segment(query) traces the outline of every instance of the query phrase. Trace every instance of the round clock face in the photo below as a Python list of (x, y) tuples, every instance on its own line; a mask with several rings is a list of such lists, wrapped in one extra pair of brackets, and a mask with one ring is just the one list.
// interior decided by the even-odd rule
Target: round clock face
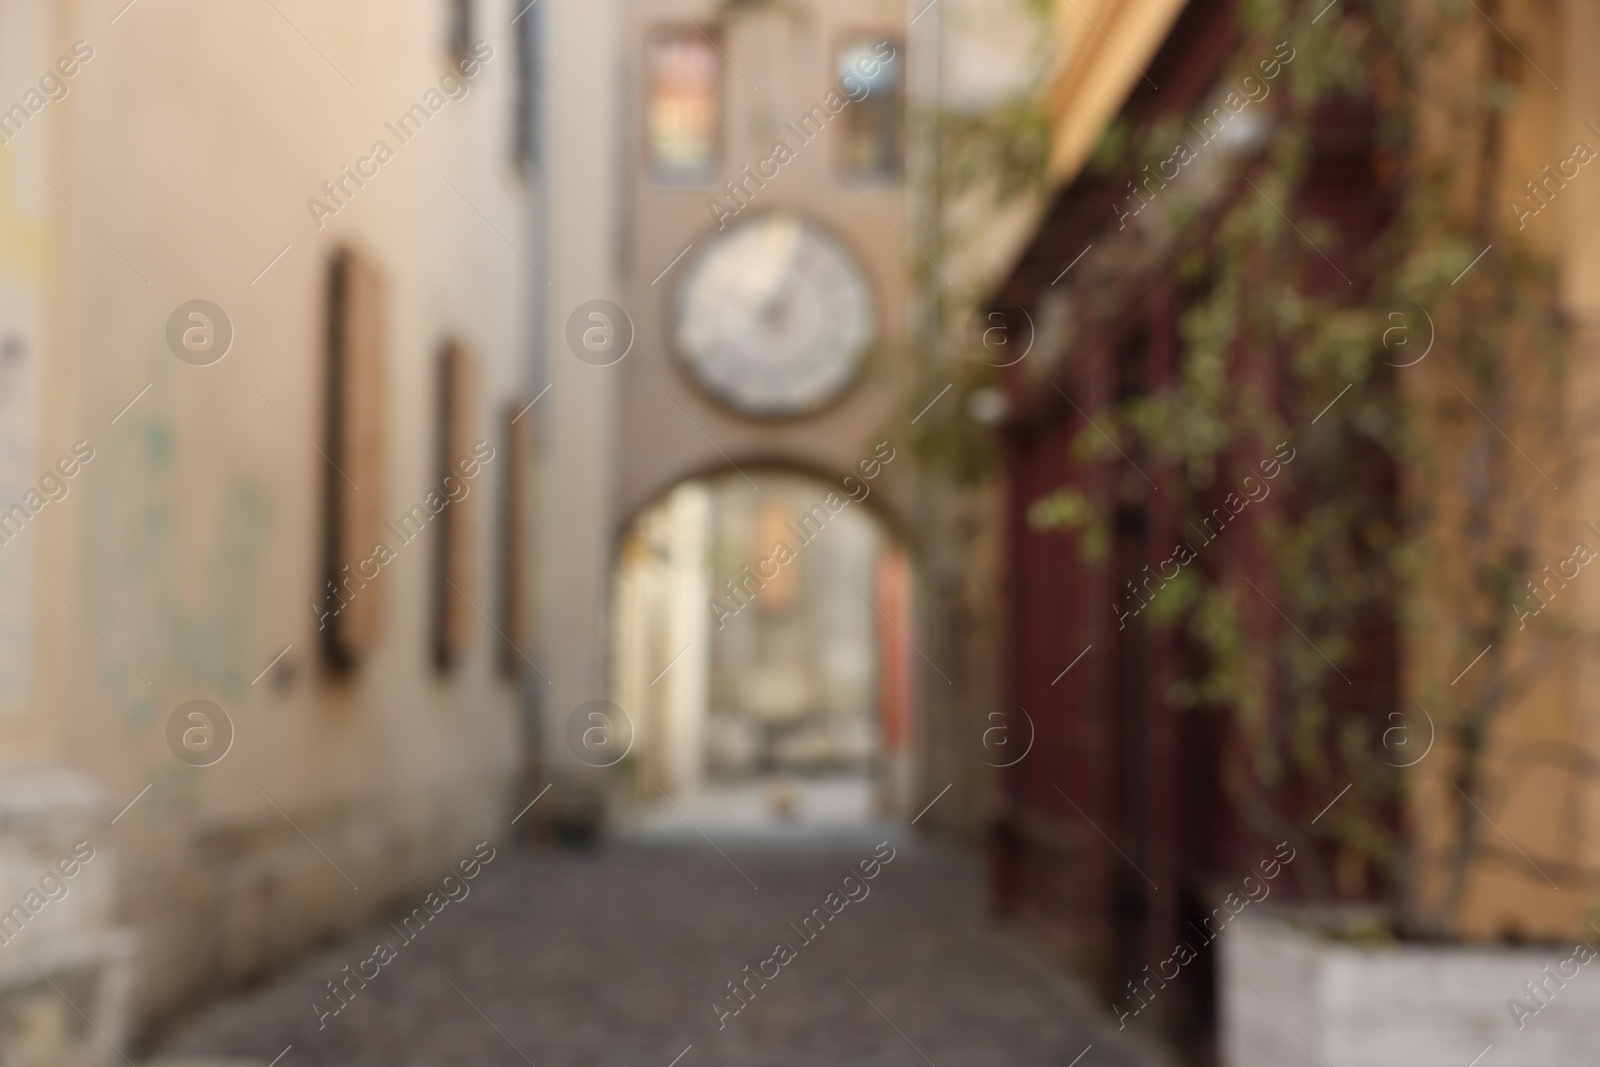
[(820, 228), (792, 215), (770, 214), (747, 223), (721, 237), (687, 272), (677, 294), (673, 341), (701, 386), (743, 412), (764, 417), (804, 414), (826, 404), (849, 387), (876, 333), (875, 313), (868, 281), (852, 254)]

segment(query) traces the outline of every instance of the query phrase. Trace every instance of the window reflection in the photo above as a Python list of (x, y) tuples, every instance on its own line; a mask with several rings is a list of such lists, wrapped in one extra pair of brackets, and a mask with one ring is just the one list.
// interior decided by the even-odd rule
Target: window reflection
[(844, 121), (841, 131), (841, 168), (847, 175), (874, 178), (894, 178), (902, 174), (904, 153), (903, 134), (904, 91), (903, 80), (903, 49), (899, 43), (880, 36), (860, 36), (848, 39), (838, 50), (835, 75), (839, 83), (851, 90), (852, 101), (841, 117)]
[(676, 27), (657, 31), (649, 40), (647, 61), (648, 93), (646, 128), (648, 152), (654, 177), (661, 182), (701, 182), (711, 180), (716, 168), (716, 140), (719, 121), (720, 60), (711, 43), (694, 27)]

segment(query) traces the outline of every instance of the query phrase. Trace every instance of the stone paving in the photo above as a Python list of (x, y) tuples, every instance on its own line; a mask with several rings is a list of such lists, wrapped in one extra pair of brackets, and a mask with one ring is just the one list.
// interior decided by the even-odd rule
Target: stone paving
[[(217, 1004), (180, 1026), (159, 1050), (159, 1057), (232, 1058), (263, 1067), (283, 1053), (277, 1067), (761, 1067), (827, 1065), (870, 1067), (1123, 1067), (1152, 1061), (1119, 1040), (1114, 1027), (1067, 982), (993, 927), (983, 914), (979, 864), (966, 855), (900, 831), (892, 834), (893, 856), (857, 900), (841, 903), (844, 888), (859, 896), (863, 883), (841, 884), (885, 834), (778, 842), (724, 838), (721, 853), (707, 843), (620, 841), (585, 852), (503, 848), (460, 900), (448, 905), (408, 944), (387, 921), (318, 954), (260, 988)], [(381, 938), (399, 949), (340, 1013), (321, 1020), (314, 1003), (332, 1004), (326, 983), (370, 956)], [(711, 1005), (736, 1006), (726, 983), (746, 977), (745, 965), (773, 976), (737, 1015), (720, 1016)], [(815, 909), (839, 912), (808, 942), (797, 927)], [(794, 951), (786, 964), (773, 948), (782, 941)]]

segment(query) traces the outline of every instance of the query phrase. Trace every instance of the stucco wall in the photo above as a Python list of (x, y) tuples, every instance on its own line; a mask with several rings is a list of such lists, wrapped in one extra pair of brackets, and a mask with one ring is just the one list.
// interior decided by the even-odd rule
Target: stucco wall
[[(222, 979), (246, 975), (372, 913), (397, 892), (431, 878), (473, 842), (504, 833), (508, 787), (519, 760), (515, 684), (496, 672), (488, 626), (474, 612), (466, 661), (445, 676), (427, 658), (431, 546), (425, 535), (382, 570), (387, 615), (379, 645), (353, 676), (335, 679), (318, 668), (313, 600), (320, 580), (327, 270), (336, 248), (355, 247), (388, 279), (383, 485), (367, 486), (396, 517), (433, 489), (435, 356), (447, 336), (468, 344), (482, 367), (475, 436), (502, 450), (500, 409), (525, 382), (528, 194), (511, 154), (515, 61), (509, 0), (479, 3), (477, 37), (494, 49), (462, 99), (427, 100), (451, 65), (444, 3), (124, 3), (83, 1), (48, 5), (54, 20), (36, 55), (0, 69), (0, 98), (9, 101), (80, 39), (93, 49), (62, 102), (49, 104), (0, 155), (0, 174), (38, 173), (22, 194), (54, 237), (40, 273), (45, 294), (37, 459), (41, 465), (82, 439), (96, 456), (4, 553), (33, 539), (34, 675), (25, 710), (0, 720), (0, 761), (59, 764), (88, 772), (125, 813), (98, 835), (121, 858), (120, 914), (141, 933), (135, 1008), (149, 1020)], [(170, 751), (165, 731), (173, 708), (196, 697), (221, 705), (235, 730), (231, 750), (214, 766), (189, 767)], [(232, 349), (204, 368), (175, 359), (165, 335), (173, 309), (194, 298), (215, 302), (233, 324)], [(499, 470), (493, 462), (477, 480), (475, 607), (495, 616), (493, 533)], [(330, 218), (306, 203), (382, 140), (395, 152)], [(432, 114), (404, 145), (384, 126), (421, 101)], [(0, 40), (14, 23), (41, 6), (12, 0), (0, 4)]]

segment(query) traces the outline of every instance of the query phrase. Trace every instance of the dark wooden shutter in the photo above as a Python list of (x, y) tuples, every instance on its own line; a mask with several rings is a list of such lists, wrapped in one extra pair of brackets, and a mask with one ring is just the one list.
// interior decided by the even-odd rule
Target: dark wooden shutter
[(503, 464), (501, 471), (500, 555), (498, 563), (500, 634), (498, 662), (501, 672), (510, 677), (518, 676), (525, 662), (523, 650), (530, 644), (528, 570), (524, 561), (531, 557), (531, 546), (527, 543), (533, 520), (528, 510), (534, 489), (529, 480), (533, 473), (534, 419), (525, 402), (519, 398), (506, 406), (503, 416), (502, 451), (496, 461)]
[(331, 612), (323, 618), (320, 631), (325, 660), (336, 668), (351, 669), (374, 647), (379, 637), (383, 603), (383, 582), (362, 577), (374, 573), (369, 561), (382, 535), (386, 450), (385, 430), (386, 286), (383, 277), (361, 256), (347, 249), (336, 256), (330, 270), (328, 300), (325, 450), (329, 462), (324, 479), (323, 583), (319, 598)]
[[(451, 669), (459, 660), (469, 640), (477, 595), (474, 590), (473, 545), (478, 498), (492, 482), (475, 452), (478, 391), (476, 360), (460, 345), (452, 341), (444, 346), (439, 357), (437, 385), (435, 475), (431, 489), (450, 500), (435, 520), (434, 569), (433, 657), (440, 670)], [(462, 469), (463, 462), (476, 474), (469, 478)]]

